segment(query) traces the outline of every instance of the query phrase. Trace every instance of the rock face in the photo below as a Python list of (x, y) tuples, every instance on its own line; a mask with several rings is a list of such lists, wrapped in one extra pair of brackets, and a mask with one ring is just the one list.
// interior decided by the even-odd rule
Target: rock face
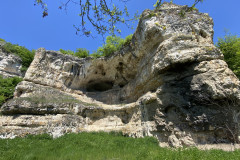
[(16, 77), (14, 76), (22, 77), (21, 69), (22, 65), (22, 61), (21, 58), (13, 54), (6, 53), (2, 51), (1, 46), (5, 44), (1, 43), (0, 44), (0, 75), (6, 78), (9, 77)]
[(160, 8), (153, 11), (145, 10), (142, 15), (136, 31), (133, 36), (132, 42), (110, 57), (95, 59), (91, 58), (81, 59), (62, 54), (58, 52), (39, 49), (22, 82), (16, 87), (14, 99), (10, 100), (1, 107), (2, 116), (0, 118), (0, 137), (7, 138), (29, 134), (51, 133), (54, 137), (70, 132), (95, 131), (120, 131), (127, 135), (135, 137), (154, 136), (158, 138), (160, 145), (177, 147), (184, 146), (193, 146), (199, 144), (227, 143), (238, 142), (240, 113), (240, 82), (223, 60), (223, 56), (213, 43), (213, 21), (208, 15), (195, 10), (190, 11), (188, 7), (165, 3)]

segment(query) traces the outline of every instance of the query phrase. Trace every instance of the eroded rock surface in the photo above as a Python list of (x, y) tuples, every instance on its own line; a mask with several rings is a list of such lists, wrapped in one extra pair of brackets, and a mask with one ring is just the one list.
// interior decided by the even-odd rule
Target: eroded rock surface
[(6, 53), (2, 51), (1, 46), (5, 44), (1, 43), (0, 44), (0, 75), (6, 78), (9, 77), (14, 77), (16, 76), (21, 77), (23, 76), (21, 70), (22, 65), (22, 61), (21, 58), (13, 54)]
[(223, 56), (213, 43), (213, 20), (206, 14), (195, 11), (190, 11), (188, 7), (165, 3), (160, 8), (154, 11), (146, 10), (143, 13), (136, 31), (133, 36), (132, 42), (110, 57), (95, 59), (91, 58), (81, 59), (62, 54), (58, 52), (41, 49), (37, 51), (34, 59), (23, 80), (16, 88), (14, 99), (10, 100), (1, 107), (2, 116), (0, 118), (0, 134), (2, 138), (10, 138), (16, 136), (23, 136), (27, 134), (35, 134), (48, 133), (57, 136), (70, 132), (95, 131), (120, 131), (127, 135), (135, 137), (152, 136), (157, 137), (161, 146), (168, 146), (177, 147), (204, 144), (227, 143), (238, 142), (239, 130), (239, 118), (240, 82), (223, 60)]

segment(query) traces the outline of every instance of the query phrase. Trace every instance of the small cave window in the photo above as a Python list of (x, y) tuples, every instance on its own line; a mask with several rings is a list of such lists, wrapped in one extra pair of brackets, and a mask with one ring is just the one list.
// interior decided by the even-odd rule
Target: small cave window
[(124, 87), (124, 84), (120, 84), (119, 87), (122, 88)]
[(91, 82), (87, 85), (86, 90), (89, 92), (103, 92), (109, 90), (113, 88), (113, 82), (111, 81), (93, 81), (95, 82)]
[(207, 37), (207, 33), (202, 30), (201, 29), (199, 33), (201, 37), (206, 38)]

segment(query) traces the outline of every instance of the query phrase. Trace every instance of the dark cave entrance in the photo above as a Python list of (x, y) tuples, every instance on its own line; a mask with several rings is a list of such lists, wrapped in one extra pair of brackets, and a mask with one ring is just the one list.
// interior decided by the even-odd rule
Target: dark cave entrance
[(96, 82), (90, 82), (87, 86), (86, 88), (87, 92), (103, 92), (109, 90), (113, 88), (113, 82), (111, 81), (102, 81), (98, 82), (94, 81)]

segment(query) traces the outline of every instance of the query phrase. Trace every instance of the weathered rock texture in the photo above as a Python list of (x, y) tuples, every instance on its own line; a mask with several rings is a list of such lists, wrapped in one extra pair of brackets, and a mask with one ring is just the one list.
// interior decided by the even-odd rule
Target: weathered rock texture
[(70, 132), (95, 131), (121, 131), (125, 134), (135, 137), (152, 136), (157, 137), (161, 145), (177, 147), (182, 146), (193, 146), (197, 144), (229, 143), (238, 142), (239, 128), (239, 115), (240, 85), (239, 81), (223, 60), (223, 56), (213, 43), (213, 20), (206, 14), (195, 11), (189, 11), (188, 7), (165, 3), (160, 8), (154, 11), (146, 10), (143, 13), (130, 45), (124, 46), (122, 50), (110, 57), (96, 59), (90, 58), (80, 59), (62, 54), (54, 51), (38, 50), (32, 63), (25, 76), (24, 80), (16, 87), (15, 98), (10, 100), (1, 107), (2, 116), (0, 118), (0, 135), (4, 138), (34, 134), (48, 133), (57, 136)]
[(4, 44), (2, 41), (0, 44), (0, 75), (6, 78), (9, 77), (16, 77), (14, 76), (22, 77), (21, 69), (22, 65), (22, 61), (20, 57), (16, 56), (16, 55), (3, 52), (1, 48)]

